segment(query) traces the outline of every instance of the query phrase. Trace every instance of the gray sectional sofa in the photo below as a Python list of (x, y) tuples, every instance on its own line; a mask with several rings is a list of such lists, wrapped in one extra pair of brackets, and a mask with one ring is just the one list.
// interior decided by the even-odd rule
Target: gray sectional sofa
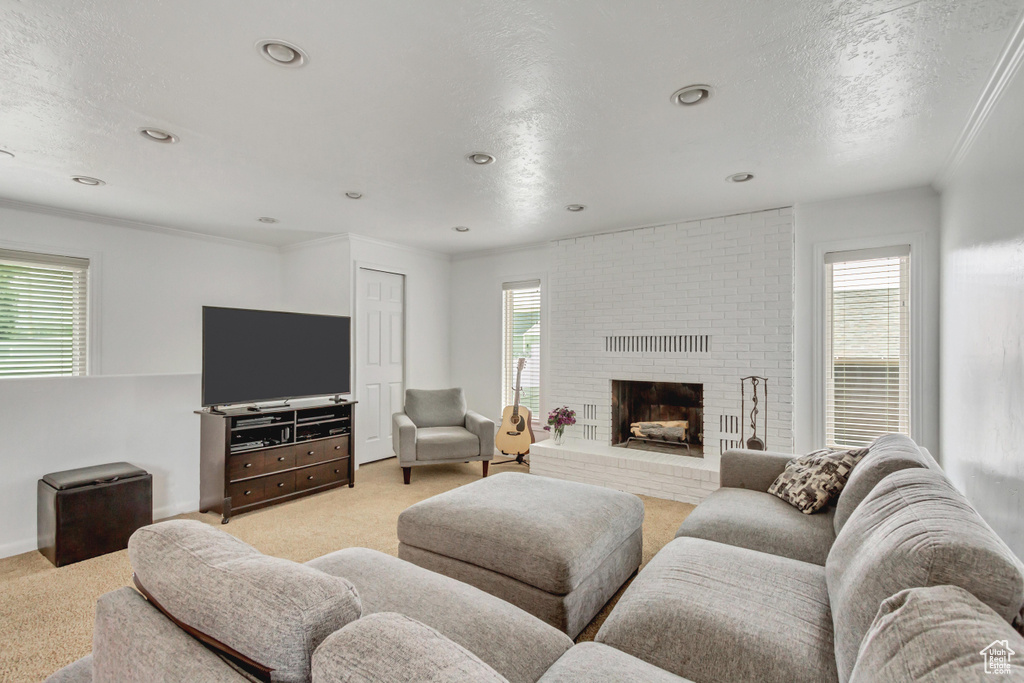
[[(626, 590), (596, 636), (597, 642), (574, 644), (565, 634), (503, 600), (463, 583), (375, 551), (353, 547), (301, 564), (267, 557), (219, 530), (194, 522), (167, 522), (138, 531), (128, 548), (138, 580), (154, 601), (127, 587), (100, 597), (92, 655), (56, 673), (50, 681), (242, 681), (249, 676), (172, 623), (154, 604), (227, 647), (270, 668), (274, 681), (363, 681), (664, 682), (759, 681), (868, 682), (985, 680), (981, 650), (997, 640), (1024, 657), (1024, 640), (1018, 632), (1024, 600), (1024, 567), (945, 477), (930, 456), (905, 437), (887, 436), (877, 441), (855, 470), (835, 506), (819, 514), (806, 516), (765, 492), (792, 455), (735, 451), (723, 455), (722, 488), (700, 505)], [(1013, 663), (1008, 680), (1024, 679), (1024, 669)]]

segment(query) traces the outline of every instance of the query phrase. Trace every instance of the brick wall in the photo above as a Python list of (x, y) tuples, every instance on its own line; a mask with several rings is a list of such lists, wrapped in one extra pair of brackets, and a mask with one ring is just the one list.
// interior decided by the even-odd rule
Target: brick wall
[(788, 208), (562, 240), (554, 243), (549, 287), (551, 356), (549, 380), (551, 406), (566, 404), (577, 410), (578, 424), (568, 435), (610, 443), (611, 379), (702, 383), (704, 387), (704, 449), (718, 451), (720, 443), (738, 440), (737, 419), (740, 415), (740, 377), (757, 374), (769, 378), (767, 448), (788, 451), (792, 449), (794, 275), (793, 270), (794, 231), (792, 209)]

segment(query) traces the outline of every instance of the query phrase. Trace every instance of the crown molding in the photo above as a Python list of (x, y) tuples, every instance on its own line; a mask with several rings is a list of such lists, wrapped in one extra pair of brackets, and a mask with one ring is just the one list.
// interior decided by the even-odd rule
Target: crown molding
[(115, 217), (19, 201), (0, 198), (0, 208), (5, 208), (39, 214), (84, 221), (106, 225), (134, 229), (180, 237), (184, 237), (234, 246), (274, 252), (278, 252), (280, 248), (276, 246), (219, 236)]
[(546, 240), (548, 241), (526, 243), (521, 245), (513, 245), (473, 251), (467, 252), (460, 252), (450, 255), (451, 261), (460, 261), (519, 252), (528, 251), (540, 248), (546, 247), (552, 244), (556, 240)]
[(338, 242), (358, 243), (380, 247), (438, 259), (448, 261), (452, 255), (423, 248), (400, 244), (354, 233), (341, 233), (334, 235), (290, 244), (281, 247), (281, 251), (291, 251), (308, 247), (322, 246)]
[(992, 112), (1024, 61), (1024, 11), (1018, 19), (1002, 52), (996, 62), (991, 75), (987, 83), (933, 184), (937, 189), (942, 190), (951, 182), (979, 136)]
[(336, 243), (345, 243), (350, 241), (350, 233), (340, 233), (303, 241), (282, 245), (279, 249), (282, 253), (294, 251), (308, 247), (324, 246)]
[(697, 217), (611, 229), (607, 230), (575, 234), (555, 239), (550, 242), (556, 244), (561, 242), (613, 234), (638, 231), (653, 228), (693, 223), (707, 220), (726, 219), (738, 216), (751, 216), (772, 211), (779, 211), (785, 209), (794, 210), (795, 204), (736, 212), (728, 214), (713, 214)]

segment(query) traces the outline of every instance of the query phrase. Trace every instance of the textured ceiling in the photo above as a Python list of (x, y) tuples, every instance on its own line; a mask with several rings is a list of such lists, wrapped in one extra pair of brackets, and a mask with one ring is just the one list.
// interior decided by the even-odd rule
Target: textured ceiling
[[(0, 156), (0, 198), (273, 244), (302, 241), (322, 234), (350, 232), (447, 252), (470, 251), (605, 230), (925, 184), (935, 179), (982, 89), (1024, 0), (822, 0), (578, 2), (257, 0), (31, 1), (0, 0), (0, 146), (17, 157)], [(311, 59), (300, 69), (277, 67), (258, 55), (255, 42), (274, 37), (302, 46)], [(703, 105), (686, 108), (669, 103), (671, 92), (689, 83), (711, 83), (715, 95)], [(144, 124), (170, 130), (181, 138), (174, 146), (149, 142), (135, 131)], [(496, 163), (476, 168), (463, 157), (474, 150), (493, 153)], [(86, 187), (69, 181), (76, 173), (104, 179), (105, 187)], [(751, 170), (758, 177), (747, 184), (726, 183), (727, 174)], [(570, 202), (588, 205), (579, 215), (563, 209)], [(275, 227), (255, 222), (259, 216), (277, 217)], [(344, 198), (348, 189), (365, 193), (360, 201)], [(473, 228), (464, 235), (450, 230), (456, 224)]]

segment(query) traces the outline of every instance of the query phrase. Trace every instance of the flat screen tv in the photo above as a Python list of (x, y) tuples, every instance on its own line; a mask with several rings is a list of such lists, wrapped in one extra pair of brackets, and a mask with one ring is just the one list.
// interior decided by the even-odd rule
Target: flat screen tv
[(203, 306), (203, 345), (202, 400), (204, 407), (350, 393), (350, 317)]

